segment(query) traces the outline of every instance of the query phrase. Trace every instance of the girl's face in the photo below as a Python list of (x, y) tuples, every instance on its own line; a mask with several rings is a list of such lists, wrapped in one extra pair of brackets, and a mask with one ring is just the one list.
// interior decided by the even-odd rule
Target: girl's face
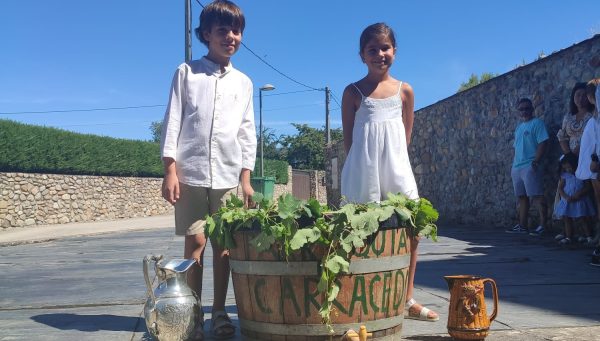
[(574, 170), (572, 165), (568, 163), (563, 163), (562, 166), (563, 172), (574, 174), (575, 171)]
[(580, 109), (587, 109), (588, 104), (589, 104), (585, 89), (578, 89), (574, 94), (574, 95), (573, 99), (576, 106)]
[(361, 52), (361, 57), (363, 61), (367, 66), (370, 71), (388, 71), (394, 62), (396, 49), (387, 35), (377, 35), (370, 39)]

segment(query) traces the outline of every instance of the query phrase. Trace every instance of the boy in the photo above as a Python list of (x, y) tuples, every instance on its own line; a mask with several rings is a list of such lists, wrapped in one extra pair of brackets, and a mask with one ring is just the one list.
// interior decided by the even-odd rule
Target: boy
[[(202, 262), (206, 239), (204, 232), (205, 216), (216, 212), (222, 204), (223, 196), (241, 183), (245, 204), (249, 202), (253, 192), (250, 182), (250, 171), (254, 168), (256, 149), (256, 138), (253, 107), (253, 85), (248, 77), (231, 66), (230, 59), (239, 49), (245, 24), (245, 19), (241, 9), (228, 0), (218, 0), (206, 6), (200, 16), (200, 26), (194, 30), (199, 40), (208, 47), (208, 54), (201, 58), (179, 66), (173, 79), (169, 102), (164, 118), (161, 145), (161, 154), (165, 170), (162, 189), (164, 198), (175, 206), (175, 226), (177, 235), (185, 235), (184, 257), (197, 259), (199, 266), (194, 268), (188, 276), (188, 284), (201, 298), (202, 280)], [(221, 339), (234, 336), (235, 328), (225, 311), (225, 301), (230, 270), (227, 251), (222, 249), (217, 243), (212, 243), (214, 278), (214, 298), (211, 330), (215, 338)], [(203, 320), (198, 323), (195, 339), (203, 339)]]

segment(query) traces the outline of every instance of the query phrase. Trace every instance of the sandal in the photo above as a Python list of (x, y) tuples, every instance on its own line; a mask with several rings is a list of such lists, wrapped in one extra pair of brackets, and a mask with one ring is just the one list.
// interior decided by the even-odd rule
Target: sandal
[(341, 341), (355, 341), (359, 340), (358, 333), (357, 333), (352, 329), (347, 330), (342, 336)]
[[(410, 308), (417, 304), (419, 304), (412, 298), (406, 302), (404, 318), (412, 319), (416, 320), (434, 322), (439, 320), (438, 314), (427, 308), (422, 306), (418, 314), (416, 315), (410, 313)], [(428, 313), (432, 312), (436, 315), (434, 317), (430, 317)]]
[(204, 341), (204, 320), (203, 315), (205, 314), (201, 314), (200, 320), (198, 322), (190, 338), (190, 340), (197, 341)]
[(230, 338), (234, 336), (236, 327), (235, 326), (225, 311), (216, 311), (212, 313), (211, 333), (215, 339), (226, 339)]

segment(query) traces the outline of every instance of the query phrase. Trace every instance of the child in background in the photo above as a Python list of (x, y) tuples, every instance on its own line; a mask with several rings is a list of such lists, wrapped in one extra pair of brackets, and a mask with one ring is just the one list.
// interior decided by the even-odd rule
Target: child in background
[(557, 235), (555, 239), (562, 245), (570, 244), (573, 239), (573, 225), (574, 219), (582, 218), (585, 222), (583, 230), (586, 237), (586, 242), (591, 243), (592, 239), (592, 221), (596, 213), (595, 208), (589, 196), (591, 192), (591, 183), (576, 178), (574, 174), (577, 167), (577, 157), (572, 152), (563, 156), (559, 163), (561, 173), (558, 188), (559, 193), (561, 198), (555, 209), (555, 214), (563, 219), (564, 223), (564, 230), (562, 234)]
[[(231, 66), (230, 59), (239, 49), (245, 24), (245, 19), (241, 9), (230, 1), (220, 0), (211, 3), (204, 8), (200, 16), (200, 25), (195, 31), (197, 37), (208, 49), (208, 54), (200, 59), (181, 64), (175, 73), (163, 125), (161, 144), (161, 153), (165, 170), (162, 190), (164, 199), (175, 206), (175, 234), (184, 236), (184, 258), (197, 260), (199, 265), (188, 273), (188, 283), (201, 299), (202, 289), (202, 266), (206, 240), (204, 229), (206, 215), (215, 213), (223, 203), (223, 196), (230, 190), (241, 184), (245, 205), (254, 192), (250, 184), (250, 172), (254, 168), (256, 149), (256, 138), (253, 107), (253, 85), (248, 77)], [(214, 278), (214, 295), (211, 330), (214, 338), (221, 339), (234, 337), (235, 327), (225, 311), (225, 301), (230, 273), (228, 253), (216, 243), (211, 243)], [(204, 340), (203, 318), (201, 318), (192, 338), (196, 340)]]
[[(376, 202), (386, 199), (388, 193), (403, 193), (411, 199), (419, 199), (415, 178), (412, 171), (407, 148), (411, 140), (414, 116), (414, 94), (411, 86), (407, 83), (394, 79), (390, 74), (390, 69), (394, 61), (396, 52), (396, 41), (392, 29), (384, 23), (377, 23), (367, 27), (361, 34), (359, 55), (369, 71), (365, 77), (345, 88), (342, 101), (342, 116), (344, 143), (347, 158), (344, 164), (341, 177), (341, 193), (347, 202), (361, 203)], [(418, 238), (412, 238), (411, 249), (405, 318), (417, 319), (424, 321), (439, 321), (438, 314), (416, 302), (413, 297), (413, 287), (417, 258)]]

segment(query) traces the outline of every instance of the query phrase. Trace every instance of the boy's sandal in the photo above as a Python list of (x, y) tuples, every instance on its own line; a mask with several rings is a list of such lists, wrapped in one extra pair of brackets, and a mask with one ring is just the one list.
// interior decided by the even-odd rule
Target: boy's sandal
[(212, 334), (215, 339), (225, 339), (230, 338), (234, 336), (236, 327), (235, 326), (225, 311), (217, 311), (212, 313), (212, 317), (211, 330)]
[(194, 341), (204, 341), (204, 315), (202, 312), (201, 315), (192, 335), (191, 335), (190, 339)]
[(439, 318), (438, 314), (434, 312), (435, 316), (430, 318), (429, 313), (432, 312), (431, 310), (423, 306), (422, 305), (421, 309), (418, 314), (411, 314), (410, 312), (410, 308), (417, 304), (418, 304), (414, 298), (412, 298), (406, 302), (404, 318), (412, 319), (416, 320), (434, 322), (439, 320)]

